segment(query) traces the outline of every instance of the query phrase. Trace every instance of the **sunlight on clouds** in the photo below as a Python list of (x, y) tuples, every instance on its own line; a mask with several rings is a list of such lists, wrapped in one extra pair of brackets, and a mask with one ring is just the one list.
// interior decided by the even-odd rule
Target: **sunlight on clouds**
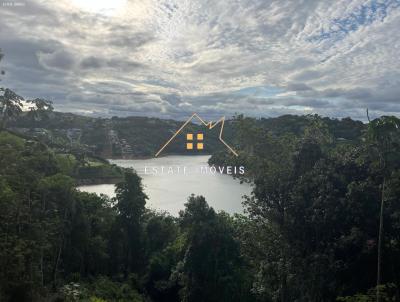
[(106, 114), (107, 102), (122, 111), (156, 108), (154, 114), (170, 110), (170, 116), (187, 114), (181, 108), (198, 107), (210, 114), (238, 112), (266, 116), (278, 113), (303, 113), (312, 109), (322, 114), (342, 116), (359, 111), (363, 116), (365, 106), (373, 106), (382, 112), (395, 110), (394, 104), (400, 94), (400, 31), (400, 1), (337, 0), (334, 5), (329, 0), (292, 1), (286, 0), (222, 1), (200, 0), (78, 0), (53, 2), (34, 0), (22, 10), (0, 10), (0, 25), (8, 30), (1, 32), (2, 47), (6, 55), (5, 63), (10, 72), (3, 82), (12, 87), (24, 87), (26, 94), (40, 96), (45, 91), (52, 91), (56, 105), (78, 109), (94, 109), (71, 99), (79, 99), (79, 94), (91, 96), (89, 101)]
[(81, 9), (90, 13), (96, 14), (107, 15), (113, 15), (117, 13), (124, 8), (127, 4), (127, 0), (72, 0), (73, 4)]

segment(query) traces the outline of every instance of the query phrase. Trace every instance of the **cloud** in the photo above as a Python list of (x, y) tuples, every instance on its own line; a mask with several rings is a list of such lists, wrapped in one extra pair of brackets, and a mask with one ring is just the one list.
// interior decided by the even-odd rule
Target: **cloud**
[(364, 120), (367, 107), (376, 114), (399, 114), (400, 55), (400, 0), (337, 0), (334, 5), (328, 0), (295, 1), (281, 0), (228, 1), (194, 0), (187, 1), (163, 0), (126, 1), (126, 6), (113, 9), (111, 13), (103, 14), (104, 9), (87, 7), (65, 0), (54, 2), (32, 0), (19, 7), (0, 7), (0, 46), (6, 54), (1, 67), (8, 72), (1, 83), (29, 97), (47, 97), (54, 101), (56, 109), (96, 115), (133, 114), (183, 119), (194, 110), (212, 117), (242, 113), (255, 116), (270, 116), (289, 113), (300, 114), (315, 113), (338, 117), (350, 116)]
[(84, 69), (90, 69), (92, 68), (97, 69), (102, 67), (103, 65), (102, 61), (98, 58), (91, 56), (84, 59), (80, 62), (80, 66)]
[(76, 63), (76, 61), (73, 55), (69, 52), (65, 50), (59, 50), (52, 53), (48, 53), (40, 52), (36, 55), (38, 55), (38, 59), (40, 64), (47, 69), (51, 70), (52, 69), (66, 71), (72, 69)]
[(129, 27), (119, 31), (116, 34), (114, 30), (109, 34), (109, 38), (107, 41), (113, 45), (119, 47), (126, 48), (130, 48), (131, 50), (135, 50), (140, 47), (145, 45), (153, 40), (153, 34), (146, 32), (140, 32), (132, 33)]
[(288, 83), (286, 87), (285, 87), (287, 91), (309, 91), (313, 89), (311, 87), (304, 83), (301, 83), (291, 82), (289, 83)]

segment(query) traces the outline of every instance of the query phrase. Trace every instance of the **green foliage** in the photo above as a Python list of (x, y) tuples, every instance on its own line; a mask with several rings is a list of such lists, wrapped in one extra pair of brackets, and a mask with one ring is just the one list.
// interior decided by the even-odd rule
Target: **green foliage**
[(74, 175), (75, 170), (78, 164), (78, 163), (74, 156), (70, 154), (57, 154), (56, 156), (58, 165), (60, 170), (63, 174), (70, 175)]
[[(41, 143), (25, 140), (3, 131), (0, 135), (0, 204), (2, 208), (0, 215), (0, 293), (5, 301), (40, 301), (52, 291), (60, 287), (58, 291), (65, 301), (79, 301), (91, 290), (89, 286), (78, 281), (108, 273), (111, 266), (109, 244), (113, 226), (118, 219), (118, 209), (112, 207), (111, 201), (106, 197), (76, 191), (74, 180), (66, 174), (70, 173), (74, 163), (72, 155), (58, 156)], [(119, 296), (119, 301), (142, 301), (132, 283)], [(139, 185), (140, 191), (133, 191), (127, 187), (127, 195), (120, 192), (125, 201), (134, 199), (136, 195), (141, 196), (142, 192)], [(138, 180), (131, 172), (127, 180)], [(65, 283), (68, 278), (72, 282)]]
[(396, 169), (400, 167), (400, 156), (398, 152), (400, 145), (400, 119), (392, 116), (385, 116), (378, 119), (371, 121), (368, 126), (367, 139), (370, 144), (370, 148), (371, 152), (375, 152), (379, 160), (380, 168), (384, 170), (384, 173), (388, 173), (390, 169), (391, 170)]
[(75, 164), (74, 172), (73, 174), (81, 183), (85, 183), (93, 181), (100, 183), (107, 183), (111, 182), (112, 184), (116, 180), (121, 180), (123, 176), (122, 170), (114, 165), (99, 163), (101, 162), (89, 162), (88, 165), (83, 166), (80, 164)]
[(209, 207), (203, 196), (196, 197), (192, 195), (185, 204), (186, 210), (180, 213), (182, 229), (187, 233), (187, 246), (183, 262), (182, 261), (180, 280), (183, 287), (180, 293), (182, 301), (244, 301), (249, 299), (249, 293), (242, 279), (242, 261), (240, 254), (239, 242), (234, 239), (234, 230), (230, 216), (223, 213), (216, 214), (213, 209)]
[(88, 286), (87, 290), (90, 294), (90, 301), (108, 301), (131, 302), (140, 302), (144, 301), (143, 297), (139, 294), (137, 290), (128, 282), (122, 283), (113, 281), (106, 277), (102, 276), (91, 283)]
[[(335, 137), (329, 120), (311, 116), (302, 119), (301, 132), (294, 129), (276, 131), (264, 128), (267, 121), (239, 117), (235, 124), (243, 134), (236, 143), (246, 149), (240, 156), (254, 183), (253, 195), (244, 202), (249, 214), (248, 220), (241, 217), (239, 231), (244, 256), (252, 264), (255, 277), (252, 291), (261, 301), (332, 301), (338, 296), (345, 296), (366, 291), (376, 283), (376, 262), (380, 221), (385, 221), (384, 235), (379, 237), (382, 241), (382, 280), (396, 283), (400, 256), (398, 233), (400, 207), (399, 180), (399, 167), (400, 152), (398, 119), (394, 117), (383, 117), (370, 123), (364, 137), (353, 137), (351, 143), (344, 144)], [(218, 155), (211, 158), (212, 163), (234, 164), (236, 159)], [(381, 197), (386, 202), (380, 216)], [(294, 133), (288, 135), (286, 131)], [(382, 187), (383, 176), (385, 181)]]
[[(26, 135), (35, 136), (45, 143), (61, 149), (74, 147), (89, 154), (102, 156), (106, 158), (121, 157), (144, 157), (153, 156), (170, 137), (176, 131), (182, 126), (182, 122), (177, 121), (143, 117), (128, 117), (124, 118), (114, 117), (110, 119), (81, 116), (68, 113), (54, 112), (50, 110), (37, 110), (33, 113), (24, 113), (19, 115), (15, 121), (9, 121), (9, 125), (17, 131), (23, 131)], [(295, 137), (302, 136), (306, 128), (313, 124), (323, 123), (331, 135), (335, 143), (342, 144), (353, 144), (359, 142), (366, 127), (363, 123), (346, 118), (341, 120), (311, 116), (295, 116), (287, 115), (275, 118), (257, 120), (239, 115), (225, 122), (223, 138), (241, 154), (251, 154), (255, 144), (262, 143), (266, 134), (279, 137), (287, 135)], [(211, 130), (194, 123), (188, 125), (180, 135), (164, 150), (162, 154), (187, 154), (185, 147), (185, 133), (205, 132), (205, 149), (199, 154), (215, 154), (220, 151), (222, 156), (232, 156), (218, 139), (220, 127), (216, 127)], [(80, 137), (72, 141), (67, 135), (68, 130), (81, 130)], [(43, 130), (47, 134), (39, 135), (33, 129)], [(127, 152), (124, 146), (130, 147)]]
[[(400, 169), (399, 121), (391, 116), (372, 121), (367, 128), (349, 119), (340, 121), (321, 118), (317, 116), (295, 117), (289, 116), (268, 120), (256, 120), (240, 116), (229, 123), (236, 135), (235, 147), (241, 151), (238, 157), (232, 157), (226, 152), (216, 153), (209, 163), (243, 165), (251, 172), (242, 181), (253, 180), (253, 194), (245, 199), (246, 215), (230, 216), (224, 212), (216, 213), (201, 196), (190, 196), (178, 218), (146, 209), (147, 198), (140, 178), (133, 170), (120, 170), (104, 161), (83, 152), (55, 152), (40, 141), (24, 139), (4, 131), (0, 132), (0, 285), (0, 301), (199, 301), (268, 301), (275, 302), (376, 301), (376, 262), (378, 250), (382, 254), (381, 275), (383, 285), (379, 286), (381, 301), (398, 301), (400, 261)], [(123, 180), (116, 185), (116, 198), (111, 198), (76, 191), (74, 178), (81, 176), (119, 175), (123, 172)], [(88, 122), (84, 117), (78, 121), (74, 115), (66, 124)], [(106, 121), (95, 121), (102, 125), (105, 132)], [(368, 130), (362, 138), (361, 131)], [(114, 122), (126, 122), (113, 118)]]
[[(366, 294), (357, 294), (353, 296), (339, 297), (336, 301), (343, 302), (375, 302), (376, 300), (376, 288), (374, 288), (369, 290)], [(397, 301), (395, 295), (396, 290), (396, 286), (393, 284), (388, 284), (384, 285), (380, 285), (381, 299), (382, 302), (392, 302)]]
[[(47, 112), (54, 110), (50, 102), (43, 99), (27, 100), (17, 94), (11, 90), (7, 88), (0, 88), (0, 131), (6, 128), (8, 121), (14, 120), (18, 117), (23, 113), (23, 109), (24, 103), (31, 103), (32, 105), (30, 108), (30, 115), (36, 118), (38, 118), (43, 115), (47, 115)], [(1, 60), (1, 53), (0, 58)]]
[(6, 126), (8, 121), (14, 119), (22, 113), (23, 103), (23, 98), (14, 92), (9, 89), (0, 88), (0, 93), (3, 95), (0, 95), (0, 115), (1, 119), (0, 130), (3, 130)]
[[(86, 117), (69, 113), (53, 112), (50, 102), (42, 109), (38, 109), (36, 104), (31, 107), (36, 110), (19, 114), (15, 119), (8, 122), (9, 126), (16, 131), (37, 139), (57, 149), (61, 152), (67, 150), (78, 149), (80, 152), (107, 158), (119, 157), (146, 157), (153, 156), (170, 137), (176, 131), (182, 126), (182, 122), (177, 121), (143, 117), (132, 117), (122, 118), (114, 117), (110, 119)], [(187, 154), (186, 145), (185, 131), (193, 133), (203, 132), (206, 136), (206, 143), (203, 151), (195, 151), (201, 154), (209, 154), (218, 150), (225, 150), (218, 137), (220, 128), (216, 127), (211, 130), (197, 124), (192, 123), (165, 149), (163, 154)], [(227, 122), (224, 129), (224, 137), (228, 142), (232, 137), (231, 128)], [(77, 136), (72, 138), (67, 133), (75, 130), (80, 132)]]
[(104, 276), (100, 276), (89, 283), (79, 283), (73, 282), (66, 284), (59, 289), (59, 293), (63, 301), (68, 302), (76, 302), (80, 301), (85, 302), (100, 302), (107, 301), (130, 302), (142, 302), (144, 301), (143, 297), (139, 294), (135, 288), (133, 288), (129, 282), (119, 282), (113, 281)]

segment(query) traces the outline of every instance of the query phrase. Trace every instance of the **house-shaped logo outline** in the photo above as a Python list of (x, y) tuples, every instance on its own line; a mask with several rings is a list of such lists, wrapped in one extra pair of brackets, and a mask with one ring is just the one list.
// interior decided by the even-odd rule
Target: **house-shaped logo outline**
[(160, 149), (155, 155), (156, 158), (174, 139), (194, 118), (197, 118), (204, 126), (208, 127), (209, 130), (213, 128), (217, 125), (221, 123), (221, 126), (219, 134), (219, 140), (236, 156), (238, 156), (238, 153), (230, 146), (224, 141), (222, 137), (224, 126), (225, 120), (225, 116), (221, 117), (218, 121), (214, 123), (211, 121), (207, 123), (196, 113), (194, 113), (174, 134)]

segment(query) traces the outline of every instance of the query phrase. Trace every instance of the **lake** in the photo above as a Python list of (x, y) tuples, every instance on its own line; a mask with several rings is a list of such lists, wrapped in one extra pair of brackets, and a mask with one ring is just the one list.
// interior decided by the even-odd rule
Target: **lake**
[[(217, 173), (201, 173), (199, 169), (208, 166), (207, 162), (210, 156), (169, 156), (156, 158), (137, 160), (108, 160), (112, 163), (125, 168), (134, 168), (142, 178), (144, 189), (149, 198), (147, 202), (147, 206), (154, 209), (168, 212), (173, 215), (177, 216), (180, 210), (184, 209), (184, 204), (190, 194), (203, 195), (209, 204), (217, 211), (223, 210), (229, 213), (243, 213), (242, 200), (242, 195), (250, 195), (252, 189), (250, 185), (246, 183), (241, 184), (238, 180), (229, 175)], [(101, 184), (99, 185), (79, 186), (80, 191), (90, 192), (99, 194), (102, 193), (111, 197), (115, 196), (113, 184)]]

